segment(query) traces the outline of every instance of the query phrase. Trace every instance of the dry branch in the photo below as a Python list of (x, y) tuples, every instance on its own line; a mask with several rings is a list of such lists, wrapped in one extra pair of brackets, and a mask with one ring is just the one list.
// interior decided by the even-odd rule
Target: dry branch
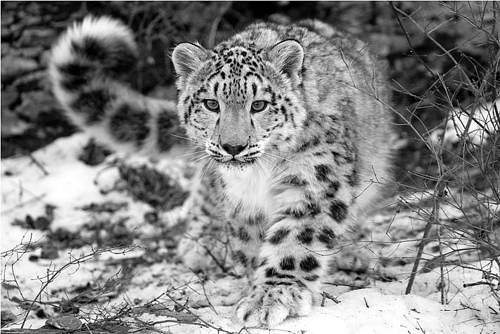
[[(69, 332), (67, 330), (59, 329), (55, 329), (57, 328), (51, 329), (40, 328), (38, 329), (3, 329), (1, 333), (10, 334), (65, 334)], [(97, 334), (114, 334), (114, 331), (92, 329), (90, 333)], [(81, 330), (70, 332), (73, 334), (89, 334), (89, 329), (81, 329)]]

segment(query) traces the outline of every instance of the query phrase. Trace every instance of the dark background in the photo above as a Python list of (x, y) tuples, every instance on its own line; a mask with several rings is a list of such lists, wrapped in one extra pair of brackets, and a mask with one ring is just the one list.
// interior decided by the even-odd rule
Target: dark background
[[(2, 2), (2, 78), (2, 158), (25, 154), (44, 146), (59, 137), (69, 135), (77, 130), (65, 120), (51, 93), (46, 74), (46, 65), (50, 48), (57, 37), (70, 23), (89, 14), (108, 15), (121, 19), (134, 30), (141, 53), (140, 63), (130, 74), (130, 84), (141, 92), (159, 97), (175, 99), (174, 74), (169, 54), (176, 44), (183, 41), (198, 41), (209, 48), (256, 20), (268, 20), (285, 23), (305, 18), (315, 18), (352, 33), (369, 42), (375, 52), (387, 60), (390, 84), (393, 88), (393, 105), (400, 114), (394, 116), (401, 137), (402, 148), (397, 159), (401, 179), (408, 170), (426, 172), (435, 168), (433, 161), (421, 140), (417, 139), (416, 132), (426, 135), (430, 130), (443, 124), (450, 108), (456, 106), (467, 107), (477, 102), (477, 92), (464, 83), (464, 74), (474, 83), (499, 80), (498, 73), (490, 70), (498, 57), (498, 41), (490, 39), (496, 23), (495, 11), (499, 5), (494, 3), (383, 2), (280, 2)], [(494, 84), (480, 93), (487, 99), (494, 100), (497, 93)]]

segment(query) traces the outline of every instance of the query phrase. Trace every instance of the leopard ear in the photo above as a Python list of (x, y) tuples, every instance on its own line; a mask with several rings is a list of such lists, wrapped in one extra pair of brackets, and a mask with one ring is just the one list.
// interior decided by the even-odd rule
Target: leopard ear
[(175, 70), (178, 76), (182, 77), (186, 77), (200, 67), (201, 63), (205, 61), (209, 56), (209, 51), (208, 51), (200, 45), (198, 44), (189, 43), (185, 42), (177, 45), (173, 51), (172, 56), (172, 61), (174, 65)]
[(291, 39), (287, 39), (275, 44), (268, 52), (268, 58), (281, 72), (289, 77), (292, 81), (295, 85), (299, 82), (300, 74), (303, 65), (304, 57), (304, 51), (302, 45), (297, 40)]

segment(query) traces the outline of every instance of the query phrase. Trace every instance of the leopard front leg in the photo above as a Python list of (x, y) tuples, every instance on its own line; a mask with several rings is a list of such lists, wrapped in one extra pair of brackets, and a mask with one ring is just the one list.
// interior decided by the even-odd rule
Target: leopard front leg
[(194, 185), (190, 196), (183, 209), (186, 213), (186, 229), (177, 247), (177, 254), (185, 265), (194, 271), (207, 270), (217, 268), (227, 272), (231, 267), (231, 257), (230, 234), (224, 213), (224, 209), (221, 203), (221, 189), (222, 185), (220, 179), (210, 172), (200, 173), (199, 182)]
[(285, 218), (271, 227), (260, 252), (260, 262), (254, 276), (254, 284), (251, 288), (249, 295), (242, 299), (236, 307), (236, 313), (239, 319), (250, 324), (261, 324), (271, 326), (275, 326), (290, 316), (301, 316), (306, 315), (310, 312), (314, 299), (319, 292), (321, 279), (326, 273), (336, 234), (328, 225), (332, 225), (320, 219), (303, 219)]
[(248, 278), (252, 277), (254, 272), (258, 265), (258, 258), (260, 249), (265, 237), (265, 224), (267, 220), (266, 216), (260, 211), (249, 213), (242, 213), (238, 206), (231, 210), (228, 216), (228, 225), (231, 232), (231, 252), (232, 258), (235, 264), (235, 269), (237, 273), (244, 275)]
[(224, 271), (250, 277), (258, 262), (259, 249), (265, 236), (265, 223), (267, 219), (263, 212), (242, 210), (240, 205), (229, 205), (222, 194), (223, 182), (216, 174), (203, 173), (204, 177), (192, 193), (188, 203), (186, 203), (186, 209), (188, 213), (188, 226), (177, 248), (178, 254), (186, 265), (194, 270), (201, 270), (218, 267)]
[(177, 247), (177, 254), (185, 265), (194, 271), (202, 271), (219, 268), (223, 271), (227, 271), (230, 266), (228, 262), (230, 259), (230, 249), (229, 245), (228, 234), (224, 229), (219, 219), (207, 216), (194, 216), (189, 219), (188, 226)]
[(332, 198), (333, 192), (337, 192), (340, 184), (336, 181), (329, 180), (321, 188), (315, 187), (317, 191), (313, 193), (310, 182), (306, 188), (304, 181), (301, 187), (290, 188), (282, 193), (281, 199), (287, 198), (289, 202), (280, 203), (281, 209), (270, 223), (265, 239), (259, 254), (259, 264), (254, 275), (254, 283), (247, 295), (236, 305), (236, 314), (239, 319), (249, 325), (264, 325), (270, 327), (277, 325), (288, 317), (307, 315), (311, 310), (314, 301), (318, 299), (322, 280), (328, 271), (328, 264), (338, 237), (344, 233), (348, 211), (347, 204), (348, 192), (342, 191), (340, 197)]

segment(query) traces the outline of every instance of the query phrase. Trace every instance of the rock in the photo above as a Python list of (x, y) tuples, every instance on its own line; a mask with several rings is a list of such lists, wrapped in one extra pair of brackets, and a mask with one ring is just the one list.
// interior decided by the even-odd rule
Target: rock
[(47, 51), (43, 51), (40, 57), (40, 62), (41, 66), (46, 67), (44, 68), (48, 67), (48, 64), (50, 59), (51, 51), (49, 50), (45, 50)]
[(47, 230), (49, 227), (51, 223), (51, 222), (47, 217), (41, 216), (40, 217), (36, 217), (38, 218), (34, 221), (34, 228), (38, 230)]
[(29, 254), (28, 260), (31, 262), (37, 262), (39, 260), (39, 256), (32, 254), (30, 256)]
[(27, 26), (33, 26), (41, 24), (43, 21), (41, 17), (39, 16), (28, 16), (25, 18), (23, 18), (23, 23)]
[(11, 1), (13, 2), (7, 1), (6, 1), (2, 3), (2, 12), (6, 12), (9, 11), (15, 12), (15, 11), (20, 3), (16, 1)]
[(13, 11), (6, 11), (2, 10), (1, 15), (1, 23), (2, 27), (5, 26), (9, 26), (14, 23), (15, 20)]
[[(3, 327), (7, 325), (16, 321), (16, 317), (14, 313), (8, 310), (3, 310), (2, 309), (0, 319), (1, 317), (1, 327)], [(3, 305), (3, 301), (2, 299), (2, 303)]]
[(123, 164), (118, 167), (122, 179), (126, 184), (126, 188), (131, 194), (136, 199), (147, 203), (155, 208), (160, 208), (165, 210), (169, 210), (175, 207), (182, 205), (190, 193), (181, 188), (177, 181), (172, 178), (168, 175), (145, 165), (138, 167), (127, 166)]
[(51, 259), (51, 260), (55, 259), (59, 257), (58, 253), (58, 249), (55, 246), (46, 244), (42, 247), (40, 258), (45, 259)]
[(8, 283), (8, 282), (5, 281), (1, 283), (1, 285), (2, 289), (9, 290), (17, 290), (17, 285)]
[(50, 91), (51, 86), (46, 72), (47, 71), (44, 70), (30, 73), (19, 78), (14, 81), (11, 86), (20, 91), (25, 92), (29, 91), (38, 90)]
[(22, 103), (14, 111), (19, 114), (32, 121), (36, 121), (42, 112), (49, 112), (57, 108), (57, 103), (51, 94), (47, 92), (39, 91), (35, 91), (33, 92), (23, 93), (21, 97)]
[[(1, 43), (1, 53), (2, 57), (5, 55), (9, 54), (11, 51), (9, 43)], [(3, 36), (2, 34), (2, 38), (3, 40)]]
[(49, 319), (46, 321), (46, 325), (47, 325), (60, 329), (68, 331), (75, 331), (79, 330), (82, 326), (82, 322), (77, 318), (74, 316), (70, 315), (66, 315), (64, 316), (54, 317)]
[(1, 95), (1, 108), (3, 114), (3, 111), (9, 109), (17, 100), (19, 96), (18, 92), (14, 89), (10, 87), (5, 90), (6, 91), (2, 90)]
[[(7, 28), (3, 28), (2, 26), (1, 33), (1, 40), (4, 41), (11, 40), (12, 36), (12, 32)], [(3, 55), (4, 50), (2, 45), (2, 53)], [(4, 43), (1, 44), (3, 45)]]
[(20, 23), (16, 23), (9, 26), (9, 30), (12, 35), (12, 38), (18, 38), (23, 30), (24, 28), (24, 24)]
[(7, 82), (14, 78), (26, 73), (32, 72), (38, 68), (37, 62), (31, 59), (24, 58), (18, 57), (7, 56), (2, 58), (1, 79), (2, 83)]
[(53, 43), (57, 35), (56, 31), (52, 29), (48, 28), (29, 28), (24, 30), (19, 41), (19, 46), (30, 46), (34, 45), (49, 46)]
[(36, 2), (28, 2), (27, 6), (24, 8), (25, 12), (35, 16), (39, 16), (41, 11), (40, 4)]
[(103, 162), (108, 155), (112, 153), (110, 150), (103, 146), (96, 143), (92, 137), (86, 145), (82, 150), (81, 154), (79, 156), (79, 160), (91, 166), (95, 166)]
[(37, 58), (42, 54), (43, 50), (44, 49), (40, 46), (36, 46), (32, 47), (29, 47), (17, 49), (12, 49), (12, 55), (15, 56), (21, 56), (25, 58)]
[[(1, 127), (1, 137), (6, 138), (24, 133), (29, 127), (27, 123), (18, 118), (18, 116), (8, 109), (2, 109), (1, 118), (2, 118)], [(3, 104), (3, 98), (2, 101)]]

